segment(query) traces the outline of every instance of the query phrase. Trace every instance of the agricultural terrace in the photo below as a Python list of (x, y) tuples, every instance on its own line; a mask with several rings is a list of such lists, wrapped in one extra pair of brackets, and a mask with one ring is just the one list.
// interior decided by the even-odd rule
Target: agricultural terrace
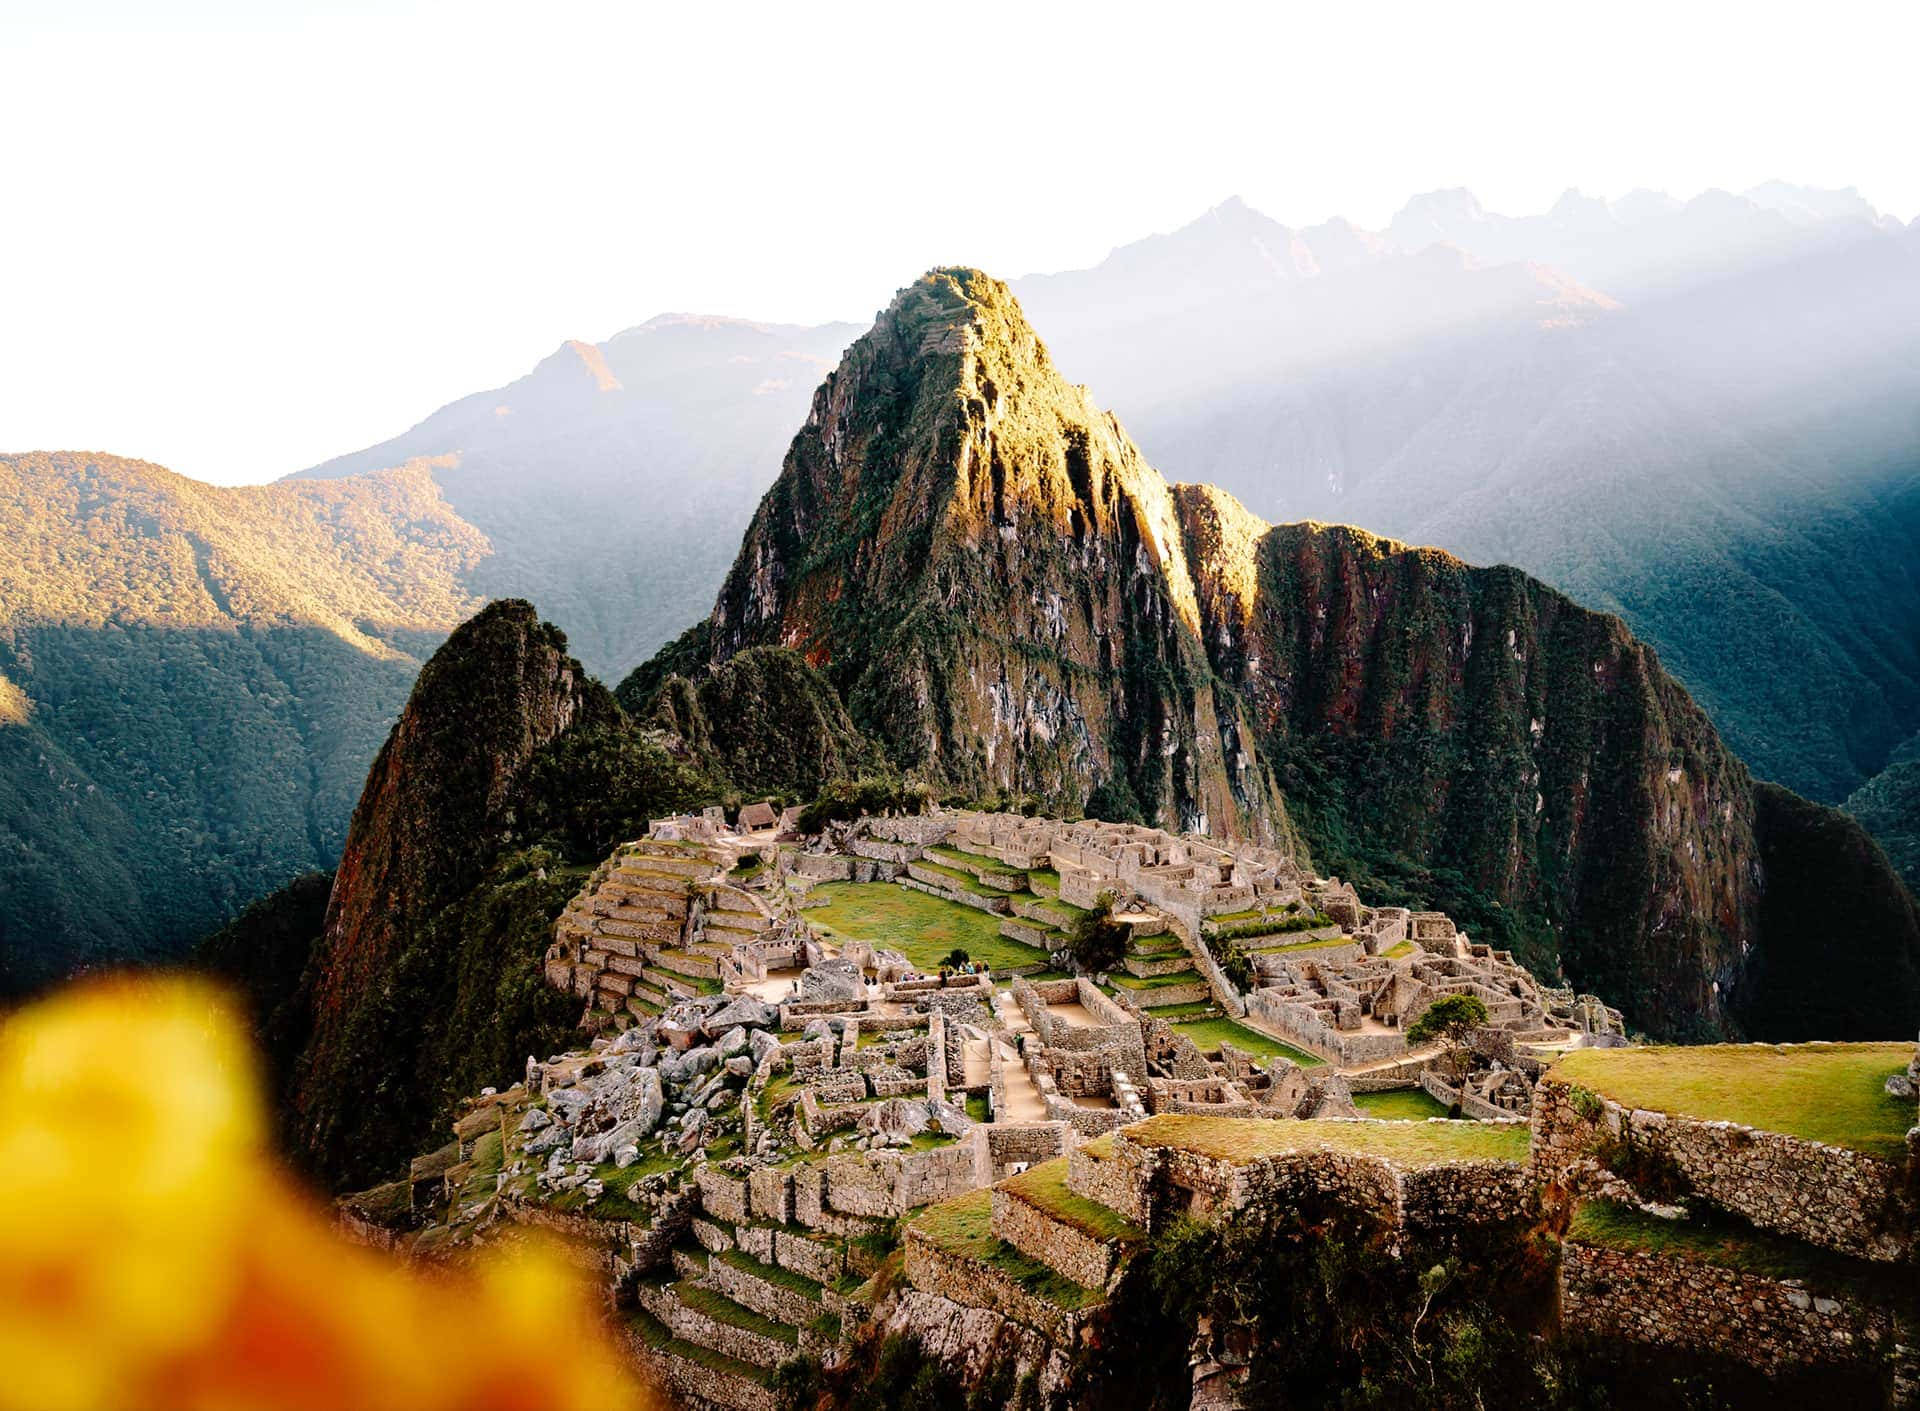
[(1888, 1096), (1884, 1084), (1889, 1075), (1904, 1071), (1913, 1054), (1912, 1043), (1737, 1044), (1577, 1050), (1555, 1063), (1551, 1075), (1627, 1106), (1705, 1120), (1726, 1121), (1892, 1159), (1903, 1157), (1905, 1134), (1916, 1122), (1916, 1103)]

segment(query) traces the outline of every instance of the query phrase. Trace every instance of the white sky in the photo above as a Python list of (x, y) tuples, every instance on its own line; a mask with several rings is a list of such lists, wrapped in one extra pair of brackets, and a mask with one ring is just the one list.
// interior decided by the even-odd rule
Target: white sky
[(1380, 227), (1412, 192), (1465, 184), (1497, 211), (1541, 210), (1569, 185), (1610, 198), (1642, 185), (1686, 195), (1773, 178), (1860, 191), (1903, 220), (1920, 213), (1911, 73), (1920, 9), (1912, 5), (1592, 4), (1055, 5), (974, 0), (951, 5), (486, 3), (391, 5), (0, 0), (0, 450), (89, 449), (143, 457), (208, 480), (263, 481), (392, 435), (452, 398), (513, 379), (568, 336), (597, 340), (667, 309), (785, 320), (864, 319), (933, 263), (972, 263), (1004, 276), (1094, 263), (1113, 245), (1181, 224), (1232, 193), (1290, 224), (1339, 215)]

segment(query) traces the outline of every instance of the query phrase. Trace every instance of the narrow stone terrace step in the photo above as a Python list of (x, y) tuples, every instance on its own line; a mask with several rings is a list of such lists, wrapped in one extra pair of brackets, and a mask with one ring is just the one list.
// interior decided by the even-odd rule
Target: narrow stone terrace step
[(1110, 1208), (1069, 1190), (1069, 1159), (1061, 1157), (1004, 1180), (993, 1188), (992, 1228), (994, 1235), (1072, 1282), (1088, 1288), (1107, 1289), (1126, 1256), (1145, 1239), (1143, 1230)]
[(777, 1411), (778, 1404), (771, 1389), (772, 1376), (766, 1369), (732, 1358), (675, 1336), (670, 1328), (643, 1308), (629, 1309), (625, 1319), (627, 1335), (639, 1361), (654, 1368), (680, 1399), (697, 1408), (737, 1408), (741, 1411)]

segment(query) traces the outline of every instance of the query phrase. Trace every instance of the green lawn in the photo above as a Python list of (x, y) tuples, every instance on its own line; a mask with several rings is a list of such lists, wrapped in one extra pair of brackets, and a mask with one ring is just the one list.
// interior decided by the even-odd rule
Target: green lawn
[(1224, 1016), (1175, 1023), (1171, 1027), (1193, 1041), (1203, 1052), (1211, 1056), (1217, 1053), (1223, 1041), (1232, 1043), (1235, 1047), (1259, 1057), (1284, 1057), (1304, 1068), (1321, 1066), (1323, 1060)]
[(830, 898), (826, 906), (809, 907), (804, 914), (807, 920), (837, 940), (862, 939), (875, 946), (898, 950), (922, 971), (936, 971), (943, 957), (956, 946), (966, 951), (973, 960), (997, 968), (1046, 963), (1045, 952), (998, 934), (999, 916), (894, 884), (830, 882), (814, 887), (812, 895)]
[(1434, 1117), (1446, 1117), (1449, 1109), (1422, 1089), (1416, 1088), (1357, 1094), (1353, 1099), (1364, 1115), (1386, 1120), (1421, 1121)]
[(1554, 1077), (1609, 1097), (1623, 1105), (1710, 1120), (1723, 1120), (1843, 1147), (1890, 1160), (1903, 1157), (1905, 1132), (1916, 1123), (1916, 1104), (1887, 1096), (1884, 1079), (1905, 1068), (1914, 1053), (1912, 1043), (1897, 1043), (1768, 1045), (1741, 1044), (1577, 1050), (1561, 1058), (1551, 1070)]
[(1099, 1301), (1101, 1295), (1063, 1277), (1044, 1263), (1025, 1255), (994, 1236), (991, 1230), (991, 1189), (983, 1188), (928, 1208), (914, 1220), (912, 1228), (945, 1251), (979, 1261), (1000, 1271), (1028, 1292), (1071, 1312)]
[(1161, 1114), (1124, 1129), (1124, 1138), (1144, 1146), (1178, 1148), (1236, 1164), (1283, 1153), (1328, 1148), (1377, 1156), (1415, 1165), (1471, 1160), (1525, 1160), (1531, 1135), (1525, 1123), (1396, 1123), (1326, 1120), (1273, 1120)]

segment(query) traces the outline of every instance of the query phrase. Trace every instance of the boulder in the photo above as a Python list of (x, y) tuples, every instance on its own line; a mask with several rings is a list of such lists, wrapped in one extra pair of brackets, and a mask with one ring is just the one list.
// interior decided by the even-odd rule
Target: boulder
[(659, 1124), (665, 1109), (665, 1089), (659, 1073), (656, 1069), (643, 1069), (638, 1071), (623, 1097), (621, 1115), (624, 1120), (640, 1124), (641, 1135), (650, 1134)]
[(751, 1059), (756, 1067), (764, 1063), (769, 1055), (778, 1053), (782, 1046), (777, 1037), (769, 1031), (761, 1030), (753, 1030), (749, 1037), (749, 1048)]
[(734, 1028), (764, 1029), (777, 1027), (779, 1020), (778, 1008), (748, 995), (739, 995), (707, 1017), (704, 1024), (705, 1033), (711, 1040)]
[(743, 1027), (735, 1027), (724, 1032), (714, 1046), (718, 1056), (723, 1062), (748, 1052), (750, 1045), (749, 1030)]
[(929, 1125), (928, 1103), (923, 1100), (892, 1098), (876, 1103), (862, 1115), (856, 1130), (876, 1145), (906, 1146), (915, 1135), (927, 1130)]
[(699, 1146), (706, 1124), (706, 1114), (704, 1110), (695, 1109), (687, 1114), (681, 1133), (675, 1141), (676, 1149), (683, 1154), (689, 1153)]
[(1905, 1073), (1897, 1073), (1888, 1077), (1885, 1083), (1885, 1090), (1889, 1096), (1906, 1101), (1913, 1101), (1920, 1092), (1912, 1076)]
[(802, 999), (810, 1001), (848, 1001), (863, 998), (866, 988), (864, 980), (857, 966), (843, 959), (829, 959), (808, 967), (801, 976), (800, 985)]
[(753, 1071), (754, 1065), (752, 1058), (745, 1054), (738, 1054), (726, 1059), (723, 1065), (724, 1070), (731, 1074), (744, 1077), (748, 1075)]
[(521, 1133), (535, 1133), (553, 1125), (553, 1118), (542, 1108), (532, 1108), (527, 1111), (516, 1129)]

